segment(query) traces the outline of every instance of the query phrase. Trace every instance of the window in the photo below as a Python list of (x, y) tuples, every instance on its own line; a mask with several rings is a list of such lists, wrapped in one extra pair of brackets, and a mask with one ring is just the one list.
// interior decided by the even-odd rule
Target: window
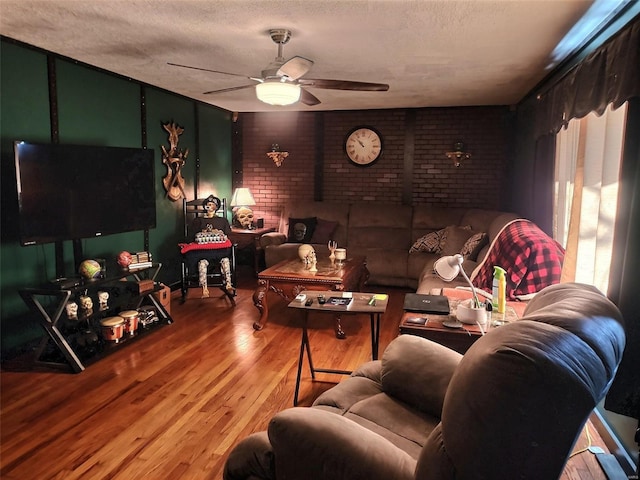
[(573, 119), (558, 134), (556, 140), (555, 202), (554, 209), (554, 236), (567, 250), (563, 272), (563, 281), (576, 281), (594, 285), (606, 294), (608, 285), (618, 195), (619, 177), (627, 109), (625, 104), (613, 111), (610, 106), (601, 117), (592, 113), (581, 119)]

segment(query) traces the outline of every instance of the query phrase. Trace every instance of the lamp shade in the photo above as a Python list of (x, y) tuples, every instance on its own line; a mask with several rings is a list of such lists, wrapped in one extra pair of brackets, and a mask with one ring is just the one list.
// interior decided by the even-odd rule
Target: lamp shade
[(233, 194), (230, 204), (231, 207), (240, 206), (251, 206), (256, 205), (255, 200), (249, 188), (243, 187), (239, 188), (236, 188)]
[(462, 267), (462, 264), (464, 260), (462, 255), (458, 254), (451, 256), (444, 256), (438, 259), (434, 264), (434, 270), (440, 278), (447, 282), (454, 280), (460, 273), (471, 288), (473, 299), (473, 304), (474, 308), (480, 308), (480, 303), (473, 285), (469, 278)]
[(255, 86), (258, 100), (271, 105), (281, 106), (290, 105), (297, 102), (300, 97), (300, 86), (295, 84), (277, 81), (266, 81)]
[(446, 282), (450, 282), (458, 276), (461, 270), (463, 259), (462, 255), (458, 254), (451, 256), (444, 256), (438, 259), (434, 264), (434, 269), (437, 275)]

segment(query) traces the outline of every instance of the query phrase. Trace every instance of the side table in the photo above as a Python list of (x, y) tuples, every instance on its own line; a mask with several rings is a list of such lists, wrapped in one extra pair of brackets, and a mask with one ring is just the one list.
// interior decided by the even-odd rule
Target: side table
[(230, 238), (231, 242), (237, 244), (237, 250), (242, 251), (242, 250), (250, 252), (253, 256), (254, 270), (256, 276), (259, 271), (262, 260), (262, 249), (260, 245), (260, 239), (263, 234), (276, 231), (276, 229), (272, 227), (255, 228), (250, 230), (235, 227), (231, 227), (231, 233)]
[[(456, 322), (455, 312), (458, 304), (463, 298), (452, 298), (447, 295), (449, 299), (450, 309), (450, 315), (437, 315), (413, 312), (404, 312), (399, 327), (399, 334), (410, 334), (423, 337), (452, 349), (462, 354), (477, 340), (482, 336), (482, 332), (478, 326), (473, 324), (464, 324), (459, 328), (451, 328), (444, 325), (443, 322)], [(519, 317), (515, 309), (508, 304), (502, 320), (508, 322), (516, 321)], [(414, 318), (421, 318), (425, 320), (425, 324), (415, 324), (410, 321)], [(487, 325), (488, 330), (500, 327), (492, 327)]]
[[(304, 311), (302, 327), (302, 334), (297, 369), (297, 373), (293, 404), (297, 406), (304, 354), (306, 352), (312, 379), (315, 379), (315, 372), (350, 375), (351, 371), (326, 368), (318, 368), (314, 366), (312, 359), (308, 333), (308, 315), (309, 311), (343, 315), (369, 314), (370, 318), (371, 340), (371, 352), (372, 360), (377, 360), (379, 343), (381, 315), (385, 313), (388, 302), (388, 295), (384, 294), (349, 292), (321, 291), (314, 291), (312, 296), (310, 291), (307, 298), (313, 301), (309, 306), (305, 302), (291, 301), (287, 307), (300, 309)], [(324, 294), (327, 298), (333, 295), (345, 297), (351, 296), (353, 302), (349, 308), (318, 303), (316, 294)]]

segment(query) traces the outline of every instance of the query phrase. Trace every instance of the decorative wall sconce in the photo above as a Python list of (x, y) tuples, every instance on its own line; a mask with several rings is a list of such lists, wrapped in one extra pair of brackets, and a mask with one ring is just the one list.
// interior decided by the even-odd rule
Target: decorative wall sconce
[(273, 160), (277, 167), (281, 167), (283, 160), (289, 156), (289, 152), (281, 151), (278, 144), (272, 144), (272, 148), (270, 152), (267, 152), (267, 156)]
[(453, 160), (455, 167), (460, 167), (462, 160), (467, 160), (471, 158), (471, 154), (464, 151), (465, 147), (463, 142), (456, 142), (453, 146), (453, 151), (446, 152), (446, 156), (451, 160)]

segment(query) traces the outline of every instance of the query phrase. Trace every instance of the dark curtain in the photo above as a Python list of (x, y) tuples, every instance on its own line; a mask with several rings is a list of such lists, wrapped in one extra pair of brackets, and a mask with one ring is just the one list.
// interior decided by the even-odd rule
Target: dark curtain
[(534, 188), (532, 192), (532, 200), (533, 212), (531, 220), (539, 226), (548, 235), (553, 236), (553, 221), (555, 168), (555, 158), (556, 136), (552, 134), (548, 134), (541, 137), (537, 140), (536, 145), (533, 174), (533, 182)]
[[(553, 136), (573, 118), (581, 118), (594, 111), (601, 115), (610, 103), (615, 109), (628, 100), (629, 104), (621, 173), (621, 183), (614, 240), (614, 247), (608, 295), (622, 311), (626, 325), (627, 343), (622, 361), (605, 403), (605, 408), (616, 413), (635, 418), (640, 418), (640, 292), (638, 288), (638, 276), (640, 272), (640, 49), (640, 16), (636, 16), (632, 22), (615, 36), (587, 57), (536, 98), (534, 136), (538, 140), (536, 144), (534, 196), (536, 200), (534, 208), (539, 217), (535, 220), (546, 232), (551, 220), (548, 203), (553, 199), (553, 176), (547, 177), (547, 157), (554, 153), (549, 136)], [(548, 200), (541, 199), (542, 195), (548, 195)]]
[(608, 296), (617, 304), (624, 316), (626, 327), (627, 343), (621, 364), (605, 402), (605, 409), (627, 416), (640, 419), (640, 293), (638, 289), (638, 275), (640, 271), (640, 134), (640, 98), (635, 98), (629, 101), (628, 110), (627, 135), (625, 136), (617, 217), (615, 230), (613, 255)]
[(536, 138), (549, 133), (556, 133), (573, 118), (582, 118), (594, 110), (600, 116), (611, 102), (615, 109), (632, 97), (640, 97), (640, 18), (636, 17), (629, 25), (606, 43), (587, 57), (544, 93), (540, 94), (538, 99), (536, 127)]

